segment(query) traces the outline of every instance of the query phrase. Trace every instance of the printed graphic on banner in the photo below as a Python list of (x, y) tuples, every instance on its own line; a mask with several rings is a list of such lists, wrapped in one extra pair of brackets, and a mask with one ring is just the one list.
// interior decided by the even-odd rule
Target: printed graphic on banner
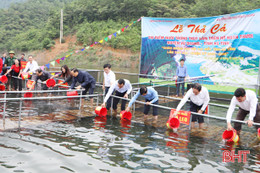
[(171, 18), (160, 18), (142, 17), (142, 37), (141, 60), (140, 73), (143, 74), (165, 77), (171, 77), (175, 76), (177, 67), (181, 58), (185, 58), (185, 63), (189, 77), (205, 76), (214, 74), (215, 76), (206, 79), (210, 85), (223, 83), (257, 85), (257, 80), (259, 67), (260, 45), (260, 32), (259, 28), (260, 16), (260, 9), (245, 12), (204, 18), (175, 19)]
[(28, 61), (22, 61), (20, 62), (21, 64), (22, 69), (25, 69), (27, 62)]
[[(180, 110), (178, 113), (176, 118), (178, 118), (181, 124), (182, 123), (188, 125), (190, 124), (190, 120), (191, 112), (190, 111), (186, 111)], [(170, 116), (171, 117), (174, 113), (176, 110), (177, 109), (171, 109)]]

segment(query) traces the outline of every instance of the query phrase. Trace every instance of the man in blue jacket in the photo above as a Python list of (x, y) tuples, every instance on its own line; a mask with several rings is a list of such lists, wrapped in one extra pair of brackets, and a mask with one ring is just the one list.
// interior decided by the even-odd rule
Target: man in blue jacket
[[(85, 95), (89, 89), (89, 93), (90, 95), (94, 93), (94, 90), (96, 82), (95, 78), (92, 76), (87, 72), (78, 70), (77, 68), (73, 68), (71, 71), (71, 75), (73, 76), (73, 81), (70, 87), (72, 89), (80, 89), (84, 88), (85, 89), (82, 94)], [(91, 104), (91, 108), (93, 108), (93, 97), (90, 97)], [(84, 99), (81, 100), (83, 101), (81, 107), (82, 109), (84, 106)], [(80, 85), (76, 87), (75, 86), (77, 82), (81, 84)]]
[[(126, 111), (130, 111), (130, 109), (132, 105), (140, 95), (144, 97), (146, 103), (144, 107), (144, 121), (146, 122), (148, 117), (148, 113), (150, 109), (150, 104), (154, 104), (158, 105), (158, 93), (155, 89), (151, 87), (146, 87), (144, 86), (139, 89), (139, 90), (132, 99), (131, 99), (129, 104), (127, 108), (126, 107)], [(158, 118), (158, 108), (154, 106), (153, 107), (153, 123), (156, 123)]]

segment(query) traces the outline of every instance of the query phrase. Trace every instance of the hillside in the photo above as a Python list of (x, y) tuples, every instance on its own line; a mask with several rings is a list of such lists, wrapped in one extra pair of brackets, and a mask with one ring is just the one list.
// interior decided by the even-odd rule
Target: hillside
[(0, 9), (6, 8), (10, 7), (11, 4), (17, 3), (21, 3), (26, 1), (28, 0), (1, 0), (0, 3)]
[[(17, 52), (26, 52), (27, 54), (33, 51), (43, 50), (52, 51), (55, 47), (59, 47), (55, 41), (59, 37), (60, 19), (60, 9), (64, 9), (64, 35), (73, 35), (74, 41), (70, 45), (67, 51), (75, 51), (78, 45), (84, 47), (104, 38), (109, 34), (113, 33), (132, 22), (143, 16), (180, 18), (197, 17), (212, 16), (238, 12), (260, 8), (259, 0), (244, 1), (236, 0), (178, 0), (174, 1), (168, 0), (144, 0), (140, 1), (132, 0), (69, 0), (28, 0), (21, 4), (14, 4), (9, 8), (0, 11), (0, 50), (3, 51), (15, 50)], [(129, 29), (119, 37), (102, 44), (102, 47), (129, 52), (133, 55), (131, 59), (135, 61), (139, 58), (137, 55), (140, 50), (141, 30), (140, 22)], [(84, 58), (88, 58), (94, 62), (98, 62), (102, 58), (98, 51), (90, 49), (89, 54), (75, 55)], [(50, 57), (55, 57), (47, 55), (43, 61), (48, 61)], [(112, 53), (108, 53), (107, 57), (113, 57)], [(58, 57), (63, 55), (57, 55)]]

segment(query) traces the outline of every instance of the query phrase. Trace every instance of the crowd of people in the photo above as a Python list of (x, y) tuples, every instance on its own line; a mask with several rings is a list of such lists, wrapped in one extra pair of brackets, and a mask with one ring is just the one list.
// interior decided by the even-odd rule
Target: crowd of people
[[(51, 75), (50, 73), (39, 68), (38, 63), (34, 60), (32, 55), (28, 55), (28, 63), (25, 58), (25, 54), (21, 54), (21, 58), (16, 58), (14, 50), (9, 52), (9, 57), (4, 53), (0, 60), (0, 71), (1, 75), (6, 75), (8, 78), (8, 83), (6, 83), (7, 90), (22, 90), (22, 81), (21, 76), (22, 72), (27, 72), (31, 75), (31, 79), (33, 82), (28, 89), (32, 90), (36, 83), (40, 81), (43, 85), (42, 89), (44, 90), (48, 89), (45, 82), (49, 79), (58, 78), (63, 78), (62, 82), (56, 85), (68, 84), (70, 89), (83, 89), (82, 95), (88, 94), (93, 96), (96, 83), (96, 79), (86, 71), (79, 70), (75, 68), (70, 69), (66, 64), (61, 67), (61, 72), (55, 75)], [(130, 81), (126, 79), (120, 79), (116, 80), (116, 74), (112, 71), (110, 63), (103, 66), (104, 72), (103, 89), (105, 93), (105, 97), (101, 106), (106, 107), (108, 111), (112, 105), (113, 112), (113, 116), (117, 116), (117, 106), (121, 99), (121, 111), (125, 110), (129, 111), (134, 102), (141, 96), (145, 98), (144, 112), (144, 121), (147, 121), (150, 107), (153, 107), (153, 123), (156, 123), (158, 118), (158, 110), (159, 98), (158, 93), (154, 88), (150, 87), (142, 86), (131, 99), (127, 107), (126, 106), (127, 100), (132, 90), (132, 86)], [(176, 96), (179, 96), (180, 85), (182, 88), (182, 95), (183, 97), (172, 117), (176, 117), (178, 113), (185, 103), (190, 99), (190, 111), (199, 113), (200, 114), (204, 114), (205, 110), (209, 103), (210, 99), (209, 93), (206, 87), (202, 86), (198, 83), (193, 84), (184, 96), (184, 85), (187, 74), (187, 69), (185, 65), (185, 58), (180, 58), (180, 65), (177, 69), (176, 74), (178, 84)], [(239, 108), (236, 119), (244, 121), (247, 114), (251, 115), (247, 121), (248, 126), (252, 126), (253, 122), (260, 123), (260, 105), (257, 98), (256, 93), (250, 90), (246, 90), (242, 88), (237, 88), (234, 93), (234, 96), (231, 101), (227, 114), (227, 129), (232, 131), (231, 118), (236, 106), (240, 107)], [(195, 128), (195, 122), (199, 122), (199, 128), (204, 130), (204, 116), (193, 114), (191, 118), (191, 127)], [(234, 128), (240, 135), (241, 127), (241, 123), (235, 123)], [(91, 107), (93, 107), (93, 97), (90, 97)], [(82, 108), (84, 108), (85, 103), (83, 98)], [(113, 103), (111, 105), (111, 99), (113, 99)], [(114, 93), (115, 97), (111, 98)], [(254, 127), (259, 128), (259, 125)], [(77, 82), (80, 84), (76, 86)]]

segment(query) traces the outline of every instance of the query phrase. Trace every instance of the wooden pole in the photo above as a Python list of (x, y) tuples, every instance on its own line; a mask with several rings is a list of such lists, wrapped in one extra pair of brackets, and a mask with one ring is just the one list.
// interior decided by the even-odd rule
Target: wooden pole
[(63, 9), (61, 9), (61, 13), (60, 26), (60, 44), (62, 44), (63, 34)]

